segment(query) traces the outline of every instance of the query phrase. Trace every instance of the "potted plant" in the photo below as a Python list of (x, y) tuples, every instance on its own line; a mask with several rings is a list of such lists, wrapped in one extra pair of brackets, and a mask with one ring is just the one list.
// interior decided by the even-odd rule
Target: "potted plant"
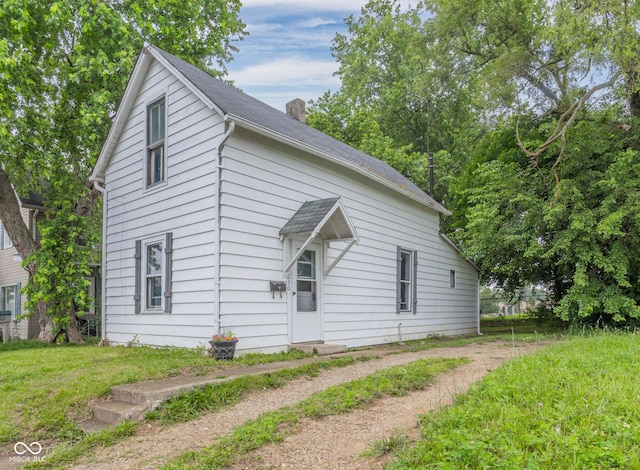
[(229, 331), (212, 335), (212, 340), (209, 341), (212, 347), (210, 350), (213, 357), (217, 360), (232, 360), (234, 356), (236, 347), (238, 340), (233, 331)]

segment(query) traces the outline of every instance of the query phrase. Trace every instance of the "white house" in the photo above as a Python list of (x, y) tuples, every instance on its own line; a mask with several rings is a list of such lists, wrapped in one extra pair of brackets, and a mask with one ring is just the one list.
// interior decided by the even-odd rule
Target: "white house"
[(150, 45), (143, 48), (91, 178), (104, 196), (103, 285), (103, 335), (115, 344), (136, 340), (143, 344), (193, 347), (205, 344), (215, 332), (231, 330), (239, 337), (238, 351), (276, 352), (302, 342), (328, 342), (353, 347), (394, 341), (424, 338), (433, 334), (452, 335), (477, 331), (479, 314), (479, 273), (473, 265), (462, 259), (454, 245), (439, 233), (439, 214), (449, 212), (419, 188), (383, 162), (342, 143), (216, 79), (188, 63)]

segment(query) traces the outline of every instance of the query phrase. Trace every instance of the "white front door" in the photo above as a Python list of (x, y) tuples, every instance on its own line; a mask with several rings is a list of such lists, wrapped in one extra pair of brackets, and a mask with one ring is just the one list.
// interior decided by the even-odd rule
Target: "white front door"
[[(291, 290), (292, 302), (292, 343), (318, 341), (322, 340), (321, 305), (320, 299), (321, 289), (320, 281), (321, 277), (321, 264), (322, 260), (320, 246), (315, 244), (309, 244), (304, 250), (292, 268), (292, 286)], [(294, 253), (297, 254), (302, 244), (294, 242)]]

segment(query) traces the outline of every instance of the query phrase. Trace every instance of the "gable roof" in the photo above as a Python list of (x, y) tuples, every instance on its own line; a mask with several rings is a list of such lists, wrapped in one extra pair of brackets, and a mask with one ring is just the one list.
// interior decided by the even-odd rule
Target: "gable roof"
[(280, 231), (280, 235), (286, 235), (316, 232), (326, 240), (358, 239), (358, 238), (354, 227), (339, 197), (318, 200), (306, 201), (296, 212)]
[(437, 211), (448, 215), (450, 212), (412, 182), (383, 161), (358, 150), (331, 137), (256, 99), (205, 72), (191, 64), (153, 46), (146, 44), (142, 50), (110, 132), (106, 140), (90, 179), (103, 182), (105, 169), (118, 137), (124, 125), (124, 121), (132, 105), (145, 73), (152, 59), (158, 60), (212, 109), (221, 115), (225, 121), (231, 121), (240, 126), (352, 169)]

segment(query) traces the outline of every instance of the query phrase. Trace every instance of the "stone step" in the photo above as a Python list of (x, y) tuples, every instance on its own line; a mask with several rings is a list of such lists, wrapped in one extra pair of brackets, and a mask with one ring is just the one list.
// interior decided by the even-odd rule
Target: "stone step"
[(143, 405), (137, 405), (115, 400), (98, 403), (93, 406), (93, 412), (94, 420), (105, 423), (109, 425), (116, 425), (128, 420), (140, 420), (147, 410), (147, 407)]
[(348, 351), (346, 345), (331, 344), (323, 343), (312, 342), (310, 343), (296, 343), (290, 345), (290, 349), (297, 349), (303, 352), (322, 356), (327, 355), (337, 354), (344, 353)]

